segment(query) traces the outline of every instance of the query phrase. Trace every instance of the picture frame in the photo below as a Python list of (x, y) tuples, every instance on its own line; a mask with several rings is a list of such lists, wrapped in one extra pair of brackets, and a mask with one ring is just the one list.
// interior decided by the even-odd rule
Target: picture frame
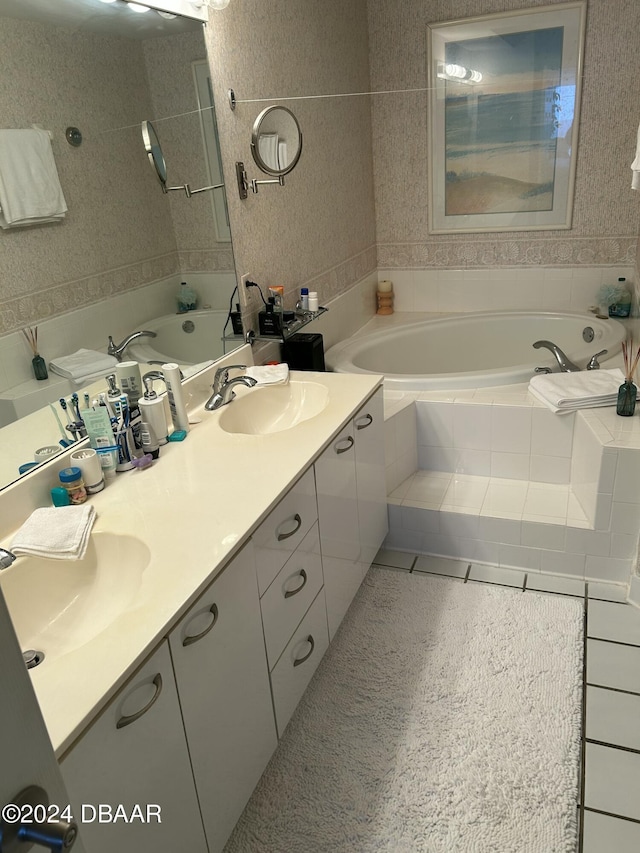
[(428, 25), (427, 65), (428, 71), (429, 234), (567, 229), (571, 227), (577, 150), (586, 12), (586, 0)]

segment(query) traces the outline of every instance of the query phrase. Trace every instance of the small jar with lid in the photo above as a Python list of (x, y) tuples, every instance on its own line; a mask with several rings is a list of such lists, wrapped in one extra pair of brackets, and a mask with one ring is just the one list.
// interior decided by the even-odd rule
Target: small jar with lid
[(63, 469), (59, 473), (59, 480), (68, 493), (70, 505), (75, 505), (84, 503), (87, 499), (87, 493), (80, 468), (74, 466)]

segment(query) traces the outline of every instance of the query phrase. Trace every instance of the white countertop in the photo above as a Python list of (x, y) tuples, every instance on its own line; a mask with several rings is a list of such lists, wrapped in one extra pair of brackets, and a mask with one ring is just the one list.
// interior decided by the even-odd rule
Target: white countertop
[[(151, 468), (119, 474), (102, 492), (90, 498), (98, 513), (93, 532), (108, 531), (135, 536), (149, 547), (152, 556), (141, 577), (139, 586), (125, 611), (107, 629), (81, 647), (57, 659), (47, 659), (30, 673), (56, 754), (60, 757), (142, 661), (148, 656), (315, 458), (383, 380), (378, 376), (304, 372), (292, 377), (325, 385), (330, 393), (326, 410), (288, 430), (268, 435), (238, 435), (225, 432), (217, 425), (221, 412), (196, 411), (202, 421), (192, 426), (185, 442), (165, 444), (158, 460)], [(25, 480), (0, 493), (0, 519), (3, 515), (3, 501), (10, 501)], [(13, 531), (0, 530), (0, 543), (9, 547)], [(268, 393), (269, 389), (241, 389), (237, 393)], [(7, 571), (20, 571), (18, 562)], [(53, 474), (65, 463), (52, 467)], [(56, 561), (51, 561), (51, 570), (56, 571)]]

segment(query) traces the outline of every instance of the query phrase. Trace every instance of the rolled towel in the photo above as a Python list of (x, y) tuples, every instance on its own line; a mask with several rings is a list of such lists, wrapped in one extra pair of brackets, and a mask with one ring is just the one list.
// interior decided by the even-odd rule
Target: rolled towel
[(285, 363), (272, 365), (252, 366), (246, 369), (245, 374), (256, 380), (257, 385), (263, 385), (286, 384), (289, 382), (289, 366)]
[(62, 560), (81, 560), (85, 555), (92, 527), (96, 516), (95, 509), (90, 503), (76, 506), (57, 507), (43, 507), (35, 510), (14, 536), (10, 549), (16, 556), (27, 555)]
[(578, 409), (615, 405), (619, 387), (624, 381), (624, 375), (619, 368), (607, 370), (598, 370), (563, 373), (542, 374), (532, 377), (529, 384), (529, 391), (555, 413), (574, 411)]
[(53, 372), (68, 379), (76, 381), (97, 378), (113, 370), (117, 363), (117, 359), (113, 356), (93, 350), (82, 348), (72, 354), (58, 357), (50, 361), (49, 366)]

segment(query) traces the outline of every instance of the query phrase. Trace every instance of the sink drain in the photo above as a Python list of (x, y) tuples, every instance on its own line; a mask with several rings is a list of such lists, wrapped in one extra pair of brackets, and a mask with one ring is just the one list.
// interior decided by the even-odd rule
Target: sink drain
[(44, 652), (31, 649), (23, 652), (23, 658), (27, 668), (28, 669), (34, 668), (40, 664), (44, 660), (45, 656)]

